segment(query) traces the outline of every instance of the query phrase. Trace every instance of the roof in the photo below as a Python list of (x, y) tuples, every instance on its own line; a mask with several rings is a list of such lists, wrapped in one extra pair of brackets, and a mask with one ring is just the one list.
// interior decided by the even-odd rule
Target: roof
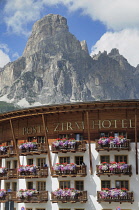
[(24, 117), (35, 116), (45, 114), (64, 113), (64, 112), (86, 111), (100, 110), (109, 109), (138, 109), (139, 107), (139, 100), (108, 100), (104, 101), (97, 101), (85, 102), (81, 102), (62, 104), (58, 104), (46, 105), (28, 108), (18, 110), (0, 114), (0, 122), (11, 119), (24, 118)]

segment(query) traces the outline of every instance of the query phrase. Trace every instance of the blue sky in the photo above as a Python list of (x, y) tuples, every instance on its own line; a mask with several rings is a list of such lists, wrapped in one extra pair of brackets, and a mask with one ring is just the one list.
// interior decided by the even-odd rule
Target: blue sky
[(138, 51), (139, 47), (139, 4), (138, 0), (77, 0), (16, 0), (0, 0), (0, 67), (3, 67), (7, 62), (15, 60), (22, 55), (24, 49), (31, 31), (33, 25), (37, 20), (50, 13), (59, 14), (67, 18), (69, 29), (70, 32), (75, 35), (78, 40), (86, 40), (87, 42), (89, 51), (91, 55), (96, 54), (100, 51), (103, 52), (105, 49), (108, 53), (113, 48), (118, 48), (120, 53), (126, 58), (131, 65), (136, 66), (139, 62), (139, 55)]

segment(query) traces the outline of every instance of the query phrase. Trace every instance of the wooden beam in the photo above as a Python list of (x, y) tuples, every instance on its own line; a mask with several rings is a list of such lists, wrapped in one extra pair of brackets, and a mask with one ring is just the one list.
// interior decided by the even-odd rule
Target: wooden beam
[(136, 174), (138, 174), (138, 152), (137, 139), (137, 109), (135, 109), (135, 155), (136, 169)]
[(90, 132), (90, 128), (89, 117), (88, 111), (86, 112), (87, 122), (87, 128), (88, 136), (89, 150), (89, 154), (90, 168), (90, 172), (92, 176), (93, 173), (93, 168), (92, 163), (92, 159), (91, 146)]
[(10, 125), (12, 134), (13, 142), (14, 142), (14, 146), (17, 156), (18, 164), (18, 168), (20, 165), (20, 160), (18, 151), (17, 147), (17, 143), (15, 137), (13, 126), (11, 118), (10, 120)]
[(46, 145), (48, 149), (48, 158), (50, 167), (51, 175), (52, 173), (52, 164), (50, 152), (49, 146), (48, 137), (46, 130), (46, 126), (44, 114), (42, 114), (42, 118), (44, 131), (45, 137)]

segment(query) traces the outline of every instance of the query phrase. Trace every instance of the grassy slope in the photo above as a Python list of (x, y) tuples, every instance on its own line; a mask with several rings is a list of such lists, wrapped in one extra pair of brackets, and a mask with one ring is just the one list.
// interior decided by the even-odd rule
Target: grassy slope
[(0, 102), (0, 113), (7, 112), (19, 109), (21, 107), (16, 107), (14, 104), (1, 101)]

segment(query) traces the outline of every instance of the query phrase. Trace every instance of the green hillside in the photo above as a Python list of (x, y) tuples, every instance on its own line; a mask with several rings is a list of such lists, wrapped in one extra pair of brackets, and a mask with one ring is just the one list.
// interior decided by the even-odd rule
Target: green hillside
[(15, 104), (4, 102), (5, 101), (0, 101), (0, 113), (8, 112), (11, 111), (19, 109), (20, 107), (13, 105)]

